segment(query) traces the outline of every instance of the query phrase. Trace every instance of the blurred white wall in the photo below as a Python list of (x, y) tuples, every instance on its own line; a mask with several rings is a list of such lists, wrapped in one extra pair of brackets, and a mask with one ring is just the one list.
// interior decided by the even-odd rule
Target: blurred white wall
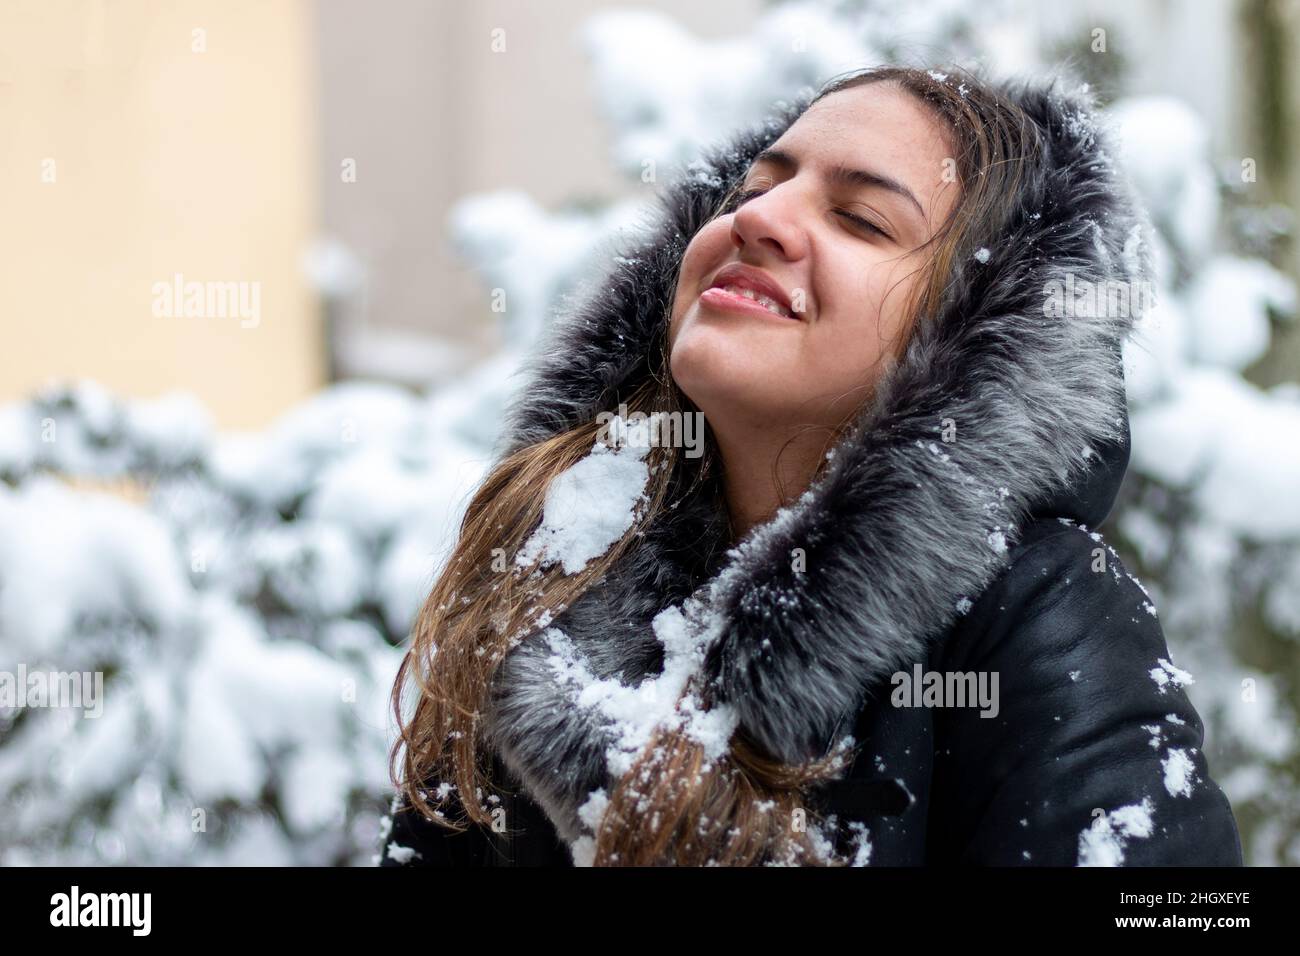
[[(369, 276), (366, 294), (347, 309), (346, 321), (362, 324), (376, 337), (393, 336), (408, 349), (418, 349), (420, 332), (448, 337), (465, 348), (467, 355), (436, 341), (428, 345), (428, 360), (451, 370), (497, 346), (498, 330), (487, 291), (447, 243), (446, 216), (454, 200), (474, 192), (518, 188), (549, 208), (580, 197), (613, 198), (630, 190), (609, 163), (605, 133), (590, 90), (590, 70), (576, 39), (580, 26), (593, 12), (628, 5), (592, 0), (533, 3), (499, 0), (470, 3), (386, 0), (360, 4), (346, 0), (319, 0), (317, 11), (322, 141), (320, 163), (323, 230), (347, 245)], [(723, 36), (743, 29), (763, 8), (762, 0), (726, 0), (705, 4), (682, 0), (663, 0), (652, 5), (704, 37)], [(356, 181), (344, 182), (343, 163), (355, 159)]]

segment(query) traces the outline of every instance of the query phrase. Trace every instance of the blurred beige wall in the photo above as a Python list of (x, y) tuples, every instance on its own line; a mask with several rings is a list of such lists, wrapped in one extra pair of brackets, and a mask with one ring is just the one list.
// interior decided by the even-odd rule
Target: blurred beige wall
[[(314, 228), (317, 200), (311, 7), (299, 0), (1, 0), (0, 13), (0, 285), (5, 346), (0, 351), (0, 401), (23, 397), (53, 377), (92, 377), (123, 395), (148, 397), (177, 388), (193, 390), (224, 426), (257, 426), (322, 384), (326, 364), (317, 308), (299, 261)], [(242, 283), (246, 311), (220, 316), (217, 286), (206, 286), (202, 315), (168, 314), (154, 284), (172, 285), (178, 272), (185, 282)]]

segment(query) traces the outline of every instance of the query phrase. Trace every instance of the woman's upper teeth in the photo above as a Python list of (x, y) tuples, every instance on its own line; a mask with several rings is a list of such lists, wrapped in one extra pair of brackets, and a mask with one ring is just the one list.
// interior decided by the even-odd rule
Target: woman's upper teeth
[(755, 301), (780, 315), (792, 317), (790, 312), (783, 306), (771, 297), (748, 288), (735, 285), (725, 285), (723, 290), (729, 293), (741, 295)]

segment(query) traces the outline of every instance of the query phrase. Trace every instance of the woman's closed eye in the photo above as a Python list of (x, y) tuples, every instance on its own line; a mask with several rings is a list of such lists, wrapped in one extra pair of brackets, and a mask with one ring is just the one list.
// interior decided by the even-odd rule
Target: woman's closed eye
[[(884, 229), (875, 223), (846, 209), (835, 209), (834, 212), (855, 227), (888, 240), (892, 240), (892, 236)], [(735, 203), (735, 209), (751, 199), (763, 194), (768, 190), (752, 188), (743, 191), (736, 196)]]

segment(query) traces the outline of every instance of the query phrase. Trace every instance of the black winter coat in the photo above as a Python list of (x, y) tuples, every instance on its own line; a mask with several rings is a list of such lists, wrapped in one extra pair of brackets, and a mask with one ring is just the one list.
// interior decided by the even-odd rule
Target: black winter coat
[[(1044, 160), (1024, 184), (1012, 217), (966, 251), (941, 316), (919, 325), (901, 363), (888, 370), (859, 430), (838, 445), (828, 473), (798, 502), (729, 551), (715, 499), (685, 497), (604, 580), (553, 622), (588, 656), (593, 674), (630, 683), (657, 673), (664, 656), (648, 622), (708, 580), (722, 627), (705, 665), (722, 701), (736, 709), (741, 732), (773, 756), (792, 761), (818, 756), (848, 733), (858, 754), (845, 776), (808, 794), (812, 808), (865, 835), (856, 862), (874, 865), (1241, 865), (1241, 848), (1231, 808), (1206, 766), (1201, 721), (1182, 687), (1192, 678), (1174, 665), (1150, 597), (1097, 530), (1112, 508), (1129, 460), (1129, 435), (1120, 347), (1134, 325), (1132, 315), (1045, 314), (1044, 289), (1055, 280), (1142, 282), (1148, 269), (1142, 223), (1091, 119), (1091, 104), (1052, 88), (1007, 87), (1042, 131)], [(778, 138), (808, 104), (803, 98), (714, 151), (663, 195), (664, 214), (650, 234), (623, 248), (615, 266), (544, 344), (533, 377), (512, 408), (504, 453), (614, 410), (649, 373), (684, 247), (760, 150)], [(532, 638), (510, 653), (495, 678), (487, 734), (508, 832), (449, 833), (395, 802), (382, 865), (571, 865), (585, 831), (577, 808), (609, 779), (605, 763), (608, 731), (575, 720), (573, 703)], [(905, 706), (900, 676), (919, 672), (997, 674), (997, 706)], [(806, 556), (806, 569), (791, 570), (795, 548)]]

